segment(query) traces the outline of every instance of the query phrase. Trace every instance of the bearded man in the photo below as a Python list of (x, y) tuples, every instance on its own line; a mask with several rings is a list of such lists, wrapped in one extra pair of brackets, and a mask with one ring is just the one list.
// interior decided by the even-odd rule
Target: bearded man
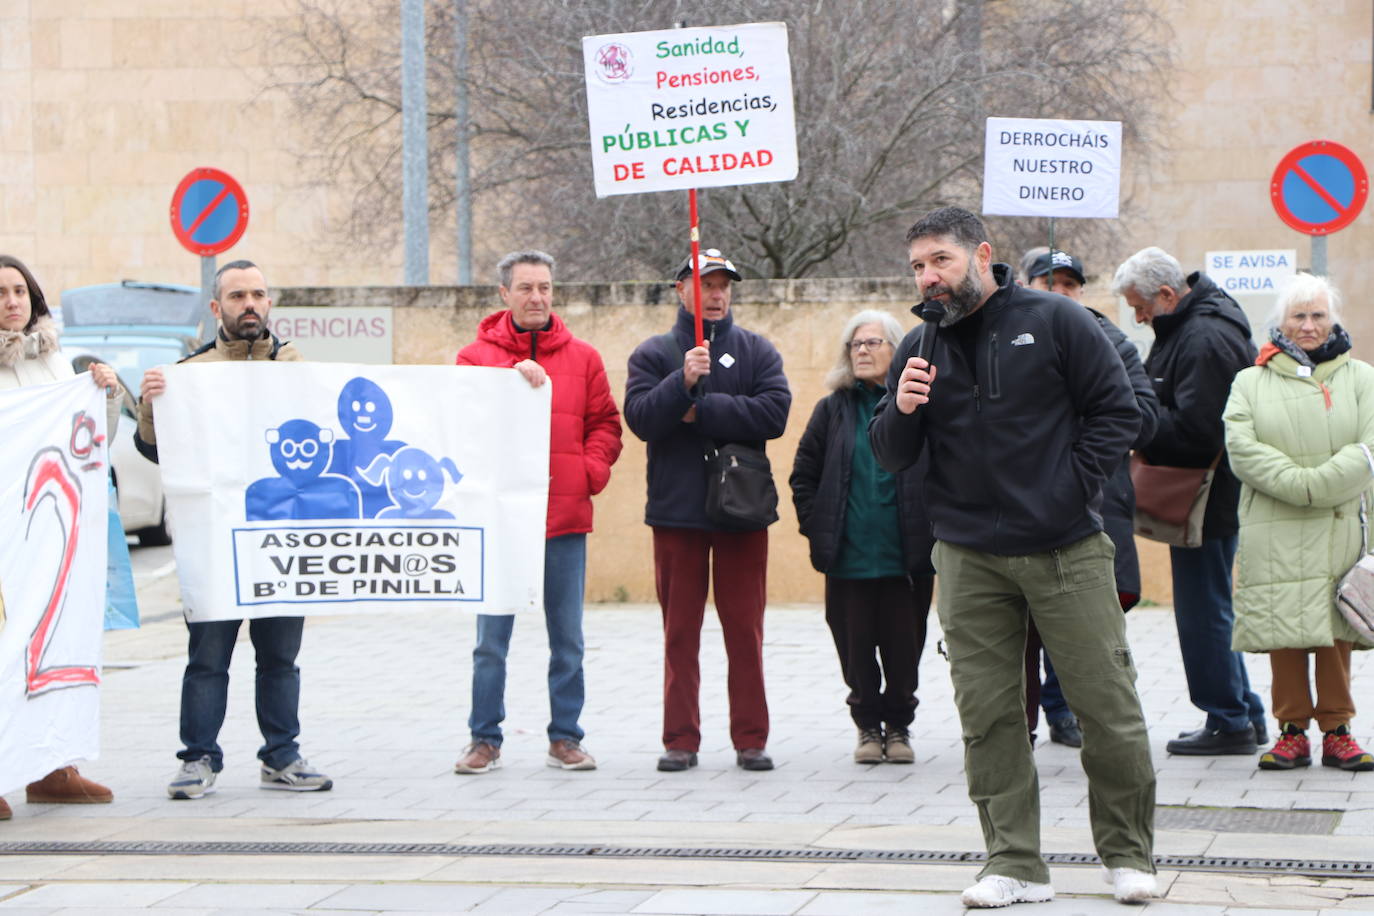
[(1028, 623), (1033, 621), (1058, 670), (1065, 695), (1080, 719), (1094, 842), (1118, 901), (1142, 901), (1156, 893), (1152, 853), (1155, 777), (1113, 572), (1113, 548), (1101, 519), (1102, 486), (1136, 436), (1141, 419), (1123, 363), (1090, 312), (1068, 298), (1014, 285), (1010, 266), (994, 263), (982, 222), (967, 210), (951, 207), (933, 211), (914, 225), (906, 237), (917, 290), (923, 302), (938, 301), (945, 309), (928, 360), (916, 355), (934, 327), (928, 323), (907, 334), (889, 369), (886, 392), (868, 429), (878, 463), (894, 474), (915, 463), (924, 448), (931, 450), (925, 500), (936, 543), (932, 558), (940, 582), (938, 605), (963, 733), (968, 793), (978, 809), (989, 858), (977, 881), (961, 898), (971, 908), (1050, 900), (1054, 893), (1040, 848), (1038, 779), (1026, 726), (1022, 678)]

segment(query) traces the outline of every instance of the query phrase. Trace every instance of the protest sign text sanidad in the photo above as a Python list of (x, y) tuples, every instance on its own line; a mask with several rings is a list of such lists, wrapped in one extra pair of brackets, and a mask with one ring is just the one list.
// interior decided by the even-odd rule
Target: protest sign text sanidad
[(1114, 218), (1118, 217), (1121, 162), (1121, 123), (1116, 121), (1078, 121), (1051, 119), (988, 118), (986, 126), (984, 186), (982, 210), (983, 214), (1077, 218)]
[(787, 30), (782, 22), (588, 36), (583, 43), (595, 188), (597, 196), (793, 180), (798, 164)]

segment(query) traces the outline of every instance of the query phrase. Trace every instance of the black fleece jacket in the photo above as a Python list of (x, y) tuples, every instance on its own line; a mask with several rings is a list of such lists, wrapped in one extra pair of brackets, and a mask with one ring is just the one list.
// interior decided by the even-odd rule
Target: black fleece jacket
[(1141, 418), (1124, 365), (1094, 317), (1078, 303), (1056, 294), (1014, 286), (1007, 264), (992, 266), (998, 287), (983, 306), (972, 364), (949, 332), (937, 335), (931, 361), (938, 369), (929, 402), (905, 416), (892, 403), (901, 373), (930, 327), (924, 324), (908, 333), (893, 360), (884, 397), (870, 426), (870, 440), (877, 460), (893, 474), (914, 463), (928, 445), (931, 468), (923, 491), (935, 538), (996, 555), (1012, 556), (1052, 550), (1101, 531), (1102, 486), (1137, 435)]
[[(1182, 467), (1206, 467), (1224, 446), (1224, 428), (1222, 417), (1235, 374), (1254, 363), (1258, 353), (1252, 341), (1249, 322), (1238, 303), (1201, 272), (1188, 276), (1189, 291), (1170, 314), (1156, 316), (1151, 323), (1156, 337), (1144, 364), (1159, 399), (1159, 422), (1154, 438), (1142, 451), (1150, 463)], [(1239, 485), (1224, 454), (1218, 464), (1204, 514), (1203, 537), (1209, 539), (1237, 534)]]
[[(858, 420), (854, 389), (836, 390), (818, 402), (799, 443), (789, 481), (801, 531), (809, 540), (811, 563), (817, 571), (827, 574), (839, 558), (840, 544), (845, 528), (856, 428)], [(896, 476), (897, 502), (900, 523), (903, 564), (909, 576), (935, 574), (930, 559), (933, 542), (922, 496), (922, 486), (927, 470), (922, 459)]]

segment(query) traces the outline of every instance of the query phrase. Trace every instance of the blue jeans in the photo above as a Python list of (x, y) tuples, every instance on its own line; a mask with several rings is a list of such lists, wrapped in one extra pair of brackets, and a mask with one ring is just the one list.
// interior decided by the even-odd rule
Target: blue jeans
[(1042, 652), (1044, 671), (1040, 702), (1047, 722), (1052, 725), (1063, 723), (1074, 718), (1065, 698), (1048, 652)]
[[(586, 534), (569, 534), (548, 539), (545, 544), (544, 583), (544, 609), (550, 649), (548, 680), (551, 720), (547, 729), (550, 742), (567, 739), (580, 742), (585, 735), (578, 722), (586, 698), (583, 667), (584, 645), (582, 625), (585, 578)], [(502, 742), (501, 724), (505, 717), (504, 696), (507, 657), (515, 619), (514, 615), (478, 615), (476, 644), (473, 653), (472, 706), (468, 722), (473, 742), (480, 741), (499, 747)]]
[[(275, 617), (249, 620), (249, 634), (256, 653), (256, 715), (265, 742), (256, 755), (269, 768), (280, 769), (298, 758), (300, 672), (295, 663), (301, 644), (304, 617)], [(229, 667), (242, 620), (189, 623), (189, 656), (182, 683), (180, 722), (180, 736), (185, 748), (176, 755), (183, 760), (195, 760), (208, 756), (216, 773), (223, 767), (223, 753), (216, 739), (224, 721), (228, 697)]]
[(1230, 732), (1244, 730), (1250, 723), (1263, 723), (1265, 718), (1263, 702), (1251, 689), (1242, 653), (1230, 649), (1234, 621), (1231, 570), (1237, 546), (1237, 536), (1207, 539), (1197, 548), (1170, 547), (1175, 619), (1191, 703), (1207, 713), (1206, 728)]

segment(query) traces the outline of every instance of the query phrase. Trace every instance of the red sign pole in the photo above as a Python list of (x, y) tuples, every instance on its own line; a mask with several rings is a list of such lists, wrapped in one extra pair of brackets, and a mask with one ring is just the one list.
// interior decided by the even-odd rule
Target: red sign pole
[(701, 298), (700, 249), (700, 240), (697, 199), (697, 189), (689, 189), (689, 207), (693, 289), (694, 313), (694, 330), (696, 345), (700, 346), (704, 343)]

